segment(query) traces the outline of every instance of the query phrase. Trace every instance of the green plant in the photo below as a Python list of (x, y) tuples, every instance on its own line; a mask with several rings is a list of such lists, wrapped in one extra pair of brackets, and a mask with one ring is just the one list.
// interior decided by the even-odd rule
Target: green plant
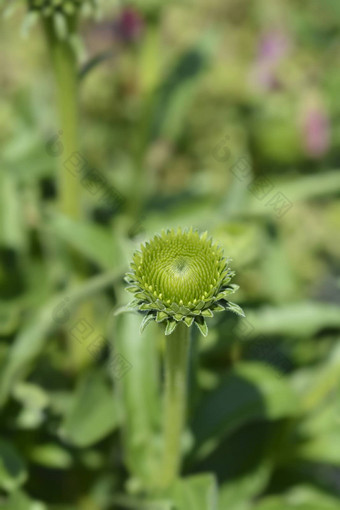
[(237, 290), (239, 286), (229, 283), (234, 274), (229, 267), (229, 260), (223, 256), (223, 250), (208, 237), (206, 232), (201, 235), (195, 230), (164, 230), (161, 235), (157, 235), (135, 252), (131, 266), (132, 271), (126, 275), (126, 281), (130, 284), (126, 289), (134, 294), (134, 301), (129, 305), (144, 314), (141, 330), (152, 320), (165, 324), (166, 345), (165, 360), (165, 400), (163, 460), (160, 471), (159, 485), (163, 488), (170, 486), (177, 476), (180, 464), (180, 451), (181, 435), (185, 419), (188, 356), (190, 345), (189, 328), (194, 323), (203, 335), (207, 336), (208, 328), (206, 322), (206, 317), (213, 317), (213, 313), (228, 310), (244, 317), (242, 309), (236, 304), (228, 301), (228, 296)]
[[(78, 131), (79, 117), (78, 100), (79, 94), (78, 57), (80, 45), (79, 21), (82, 16), (95, 15), (97, 8), (97, 0), (27, 0), (28, 12), (24, 22), (24, 28), (31, 28), (34, 23), (40, 21), (48, 48), (54, 76), (59, 127), (59, 134), (62, 140), (63, 150), (58, 154), (57, 185), (57, 203), (59, 212), (71, 219), (77, 221), (82, 220), (82, 186), (80, 172), (84, 170), (78, 167), (74, 168), (75, 172), (70, 171), (69, 163), (78, 152)], [(83, 280), (85, 271), (86, 263), (75, 250), (69, 249), (69, 253), (77, 263), (76, 280)], [(82, 364), (83, 357), (78, 346), (69, 338), (68, 344), (73, 366), (78, 366)], [(86, 305), (82, 303), (75, 313), (80, 319), (84, 313), (92, 314), (90, 306), (86, 311)]]
[(213, 313), (228, 310), (244, 316), (242, 309), (236, 304), (228, 301), (228, 296), (238, 290), (238, 285), (229, 283), (235, 274), (229, 267), (229, 260), (224, 257), (222, 248), (215, 244), (207, 236), (207, 232), (201, 235), (195, 230), (184, 231), (180, 229), (176, 232), (173, 230), (163, 231), (161, 235), (157, 235), (135, 252), (131, 266), (132, 272), (127, 273), (126, 280), (129, 284), (127, 290), (133, 293), (135, 298), (130, 305), (145, 314), (141, 327), (142, 329), (152, 320), (166, 325), (165, 334), (170, 335), (182, 321), (189, 328), (194, 322), (203, 335), (207, 336), (208, 328), (206, 322), (206, 317), (213, 317)]
[(84, 14), (88, 15), (96, 13), (96, 0), (28, 0), (28, 13), (25, 24), (29, 27), (37, 21), (41, 21), (49, 48), (56, 86), (57, 103), (60, 125), (64, 147), (63, 155), (59, 159), (58, 184), (59, 208), (62, 213), (77, 220), (81, 217), (81, 185), (79, 177), (72, 175), (64, 161), (71, 157), (78, 149), (77, 135), (78, 129), (78, 76), (77, 55), (79, 47), (78, 27), (80, 17)]
[[(246, 2), (179, 2), (97, 0), (104, 15), (100, 21), (81, 23), (81, 7), (73, 31), (65, 33), (64, 1), (52, 10), (29, 9), (28, 24), (36, 22), (28, 40), (18, 36), (17, 24), (21, 14), (0, 17), (1, 62), (0, 133), (1, 146), (0, 193), (0, 510), (248, 510), (340, 510), (340, 434), (340, 307), (338, 287), (340, 244), (335, 242), (340, 226), (339, 169), (333, 166), (340, 156), (338, 69), (331, 57), (338, 46), (340, 3), (325, 0), (321, 18), (318, 3), (279, 0), (273, 4), (255, 0), (251, 9), (245, 9)], [(208, 320), (209, 333), (206, 338), (180, 319), (173, 333), (164, 335), (168, 320), (156, 323), (157, 313), (149, 310), (113, 315), (131, 296), (122, 282), (136, 239), (178, 224), (207, 229), (232, 259), (240, 288), (236, 295), (247, 319), (223, 312)], [(80, 220), (79, 195), (72, 193), (76, 213), (60, 214), (59, 174), (70, 150), (53, 101), (47, 85), (54, 85), (52, 60), (43, 27), (48, 19), (53, 26), (56, 47), (73, 51), (59, 79), (72, 108), (70, 118), (79, 133), (79, 163), (90, 162), (82, 191)], [(165, 418), (160, 379), (164, 356), (166, 374), (172, 366), (170, 419)], [(1, 7), (27, 11), (28, 0), (0, 0)], [(89, 59), (86, 63), (76, 51), (83, 28)], [(313, 62), (313, 76), (309, 80), (300, 62)], [(187, 407), (187, 417), (179, 455), (178, 440)], [(169, 488), (163, 489), (173, 471), (181, 471)], [(142, 333), (138, 333), (143, 317), (150, 321)], [(164, 438), (171, 454), (167, 459)]]
[(30, 25), (41, 16), (43, 20), (52, 22), (54, 26), (54, 30), (60, 39), (70, 39), (76, 35), (77, 29), (78, 18), (83, 15), (87, 16), (95, 14), (97, 10), (97, 0), (27, 0), (29, 13), (26, 21), (26, 25)]

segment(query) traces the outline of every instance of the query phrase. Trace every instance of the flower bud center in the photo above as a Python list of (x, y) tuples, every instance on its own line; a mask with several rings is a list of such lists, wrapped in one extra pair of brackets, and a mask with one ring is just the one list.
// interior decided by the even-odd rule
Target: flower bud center
[[(174, 262), (173, 266), (175, 274), (175, 276), (182, 276), (184, 272), (185, 273), (188, 268), (188, 260), (184, 257), (178, 257)], [(180, 274), (176, 275), (176, 273), (177, 272)]]

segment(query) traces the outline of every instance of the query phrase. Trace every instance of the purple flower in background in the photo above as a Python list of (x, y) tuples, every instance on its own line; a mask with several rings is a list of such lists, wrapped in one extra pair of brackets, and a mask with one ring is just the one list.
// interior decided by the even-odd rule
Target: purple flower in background
[(261, 89), (268, 90), (276, 90), (280, 85), (277, 75), (277, 70), (282, 60), (288, 53), (290, 46), (290, 42), (287, 36), (283, 32), (275, 30), (270, 30), (262, 35), (260, 39), (256, 58), (252, 74), (255, 82), (259, 85)]
[(302, 137), (304, 150), (311, 158), (321, 158), (327, 151), (330, 144), (330, 125), (329, 118), (322, 104), (314, 102), (314, 104), (307, 106), (303, 112), (302, 123)]
[(266, 61), (276, 63), (283, 57), (287, 54), (290, 44), (287, 36), (281, 32), (277, 31), (269, 31), (263, 35), (259, 43), (258, 56), (259, 61)]
[(131, 7), (125, 7), (118, 12), (114, 19), (103, 21), (94, 25), (89, 28), (86, 34), (87, 46), (93, 54), (109, 50), (108, 47), (122, 43), (133, 43), (139, 40), (143, 32), (144, 24), (142, 17), (139, 12)]
[(138, 11), (131, 7), (125, 7), (121, 12), (118, 17), (116, 21), (116, 29), (118, 37), (122, 40), (126, 42), (134, 42), (140, 38), (144, 25), (143, 20), (141, 16)]

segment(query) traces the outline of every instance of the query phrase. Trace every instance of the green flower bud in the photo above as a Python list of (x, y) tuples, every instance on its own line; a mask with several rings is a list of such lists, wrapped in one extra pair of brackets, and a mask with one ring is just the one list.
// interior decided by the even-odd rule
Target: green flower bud
[(131, 266), (131, 272), (127, 273), (125, 279), (129, 284), (127, 290), (133, 293), (135, 298), (130, 305), (145, 315), (141, 327), (142, 331), (151, 320), (166, 324), (165, 335), (173, 332), (179, 322), (184, 322), (188, 328), (194, 323), (205, 337), (208, 331), (206, 317), (213, 317), (214, 312), (228, 310), (244, 317), (242, 309), (236, 304), (229, 301), (227, 297), (238, 289), (237, 285), (228, 283), (235, 274), (229, 267), (229, 260), (223, 256), (223, 250), (207, 237), (207, 233), (201, 234), (191, 229), (183, 232), (180, 228), (177, 232), (173, 230), (164, 231), (161, 235), (157, 235), (150, 241), (141, 246), (141, 250), (135, 252)]
[(28, 34), (32, 26), (37, 22), (40, 17), (47, 23), (51, 22), (54, 30), (59, 39), (65, 39), (70, 37), (75, 31), (77, 25), (77, 21), (80, 17), (92, 15), (95, 16), (98, 12), (98, 0), (27, 0), (28, 9), (28, 13), (24, 20), (22, 31), (24, 35)]
[(44, 13), (48, 12), (51, 16), (57, 12), (62, 14), (69, 15), (74, 14), (84, 8), (90, 6), (94, 9), (96, 8), (96, 0), (28, 0), (28, 4), (29, 10), (37, 11), (41, 11)]

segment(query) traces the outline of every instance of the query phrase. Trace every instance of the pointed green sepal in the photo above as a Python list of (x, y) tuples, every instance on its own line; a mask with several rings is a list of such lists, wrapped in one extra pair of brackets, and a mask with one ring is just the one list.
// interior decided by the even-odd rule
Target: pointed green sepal
[(202, 310), (201, 315), (204, 317), (211, 317), (209, 318), (213, 317), (213, 312), (209, 309), (204, 309), (206, 310)]
[(126, 287), (126, 289), (128, 292), (135, 293), (140, 291), (140, 288), (135, 286), (130, 286)]
[(140, 305), (139, 304), (139, 309), (142, 311), (148, 311), (153, 309), (153, 304), (151, 303), (144, 303)]
[(194, 320), (194, 317), (190, 316), (186, 316), (188, 317), (185, 317), (183, 321), (186, 325), (188, 327), (190, 327), (192, 324)]
[(212, 310), (216, 312), (225, 311), (226, 308), (220, 303), (216, 303), (212, 306)]
[(196, 306), (197, 309), (200, 310), (205, 306), (205, 302), (201, 300), (201, 301), (198, 302)]
[(145, 296), (147, 295), (143, 292), (138, 292), (135, 294), (135, 298), (137, 298), (141, 300), (148, 300), (149, 302), (148, 296)]
[(165, 333), (165, 335), (170, 335), (175, 329), (177, 325), (177, 322), (173, 320), (168, 320), (166, 324)]
[(158, 311), (156, 315), (156, 322), (158, 322), (158, 323), (162, 322), (166, 319), (168, 318), (168, 314), (167, 313), (162, 311)]
[(198, 328), (205, 338), (207, 336), (208, 332), (208, 327), (203, 317), (198, 317), (195, 319), (195, 323)]
[(150, 314), (145, 315), (141, 323), (140, 328), (140, 332), (142, 333), (146, 327), (150, 322), (154, 320), (154, 315), (152, 313), (148, 313)]
[(176, 313), (179, 312), (180, 306), (175, 303), (173, 301), (173, 304), (172, 302), (170, 306), (171, 310), (172, 310)]
[(226, 309), (227, 309), (235, 313), (240, 316), (245, 317), (245, 315), (241, 307), (238, 305), (229, 301), (226, 304)]
[(178, 313), (174, 315), (174, 319), (178, 322), (182, 320), (183, 319), (183, 315), (179, 313)]

